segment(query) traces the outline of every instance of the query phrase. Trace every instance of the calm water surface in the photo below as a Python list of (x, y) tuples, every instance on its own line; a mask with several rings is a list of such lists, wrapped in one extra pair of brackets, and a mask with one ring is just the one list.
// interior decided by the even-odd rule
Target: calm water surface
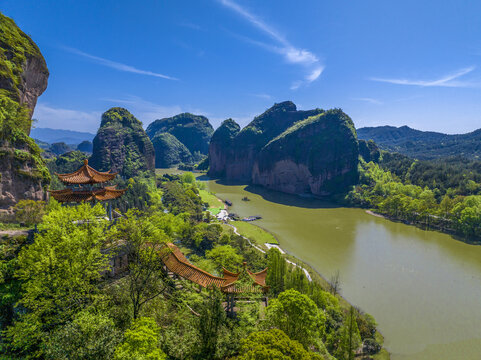
[[(443, 234), (393, 222), (367, 214), (363, 210), (337, 207), (320, 201), (264, 190), (260, 188), (242, 185), (224, 185), (214, 181), (207, 181), (208, 188), (222, 198), (231, 200), (234, 204), (229, 210), (242, 216), (261, 215), (263, 219), (255, 223), (273, 233), (285, 250), (308, 263), (327, 279), (336, 272), (340, 271), (342, 294), (347, 300), (375, 317), (385, 338), (385, 345), (392, 355), (392, 360), (417, 359), (441, 360), (464, 359), (481, 359), (481, 246), (468, 245)], [(240, 201), (246, 195), (251, 201)]]

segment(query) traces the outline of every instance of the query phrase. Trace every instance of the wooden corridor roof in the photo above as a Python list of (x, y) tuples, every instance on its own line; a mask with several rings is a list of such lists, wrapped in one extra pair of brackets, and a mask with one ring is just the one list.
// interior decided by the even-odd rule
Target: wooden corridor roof
[(160, 254), (161, 258), (168, 270), (177, 275), (201, 286), (205, 288), (216, 286), (223, 292), (228, 293), (256, 293), (265, 292), (268, 288), (265, 283), (267, 268), (258, 273), (253, 273), (248, 270), (246, 270), (252, 280), (252, 284), (248, 285), (238, 283), (239, 277), (242, 273), (233, 273), (223, 268), (223, 273), (224, 277), (217, 277), (191, 264), (178, 247), (171, 243), (167, 243), (160, 249)]
[(110, 200), (118, 198), (125, 193), (126, 189), (118, 189), (114, 186), (110, 186), (94, 190), (74, 190), (70, 189), (56, 190), (49, 190), (50, 194), (58, 201), (67, 203), (76, 202), (74, 203), (93, 201), (93, 200), (102, 201)]
[(56, 174), (63, 183), (68, 184), (94, 184), (101, 183), (113, 180), (118, 173), (105, 172), (101, 172), (96, 170), (88, 165), (88, 159), (85, 159), (83, 166), (74, 172), (65, 174)]

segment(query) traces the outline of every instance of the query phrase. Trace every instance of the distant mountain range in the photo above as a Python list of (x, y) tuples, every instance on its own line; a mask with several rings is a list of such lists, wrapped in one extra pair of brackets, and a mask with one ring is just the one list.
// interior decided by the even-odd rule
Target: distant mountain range
[(368, 140), (372, 140), (382, 149), (400, 153), (414, 158), (427, 160), (453, 156), (462, 156), (471, 159), (479, 159), (481, 156), (481, 128), (469, 133), (452, 135), (435, 132), (415, 130), (407, 126), (398, 127), (388, 126), (379, 126), (377, 127), (365, 127), (357, 129), (357, 134), (359, 139)]
[(42, 128), (32, 128), (30, 135), (33, 138), (50, 144), (63, 142), (67, 144), (78, 144), (84, 141), (88, 141), (92, 142), (96, 134), (85, 132), (81, 132), (69, 130), (60, 129)]

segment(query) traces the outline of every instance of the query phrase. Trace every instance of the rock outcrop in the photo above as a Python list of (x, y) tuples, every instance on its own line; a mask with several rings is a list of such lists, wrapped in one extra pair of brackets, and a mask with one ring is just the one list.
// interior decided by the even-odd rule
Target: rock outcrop
[(269, 142), (260, 152), (255, 162), (252, 174), (252, 182), (276, 190), (289, 193), (300, 194), (306, 193), (323, 196), (343, 191), (356, 182), (358, 178), (357, 168), (359, 151), (354, 126), (350, 118), (340, 110), (329, 110), (329, 111), (310, 117), (297, 123)]
[(155, 152), (155, 164), (156, 168), (168, 168), (180, 164), (189, 164), (193, 163), (193, 158), (191, 152), (174, 136), (168, 133), (157, 133), (152, 140)]
[(183, 113), (173, 117), (156, 120), (149, 125), (146, 130), (147, 134), (151, 140), (159, 133), (168, 133), (176, 137), (191, 153), (194, 157), (199, 158), (196, 154), (206, 155), (208, 153), (209, 143), (211, 137), (214, 131), (209, 121), (206, 117), (187, 113)]
[(289, 193), (302, 194), (306, 193), (322, 196), (344, 191), (357, 181), (357, 171), (359, 151), (355, 129), (351, 119), (339, 109), (326, 111), (319, 109), (305, 111), (298, 111), (292, 102), (284, 102), (275, 105), (259, 116), (239, 132), (232, 123), (227, 123), (214, 132), (210, 146), (210, 175), (222, 177), (231, 180), (238, 180), (260, 185), (271, 189)]
[[(29, 115), (31, 119), (38, 97), (47, 89), (49, 73), (46, 63), (39, 49), (32, 39), (16, 26), (13, 20), (0, 13), (0, 94), (8, 96), (19, 104), (24, 105), (30, 110)], [(30, 132), (30, 126), (24, 129), (28, 136)]]
[(89, 162), (91, 166), (100, 171), (108, 171), (119, 172), (120, 176), (127, 178), (138, 175), (141, 172), (155, 170), (155, 155), (152, 143), (142, 127), (142, 123), (131, 114), (127, 109), (116, 107), (110, 109), (103, 114), (100, 127), (93, 141), (93, 152)]
[(210, 165), (209, 172), (210, 176), (224, 177), (226, 165), (234, 139), (240, 131), (240, 127), (233, 119), (226, 119), (214, 133), (211, 139), (209, 150), (209, 161)]
[(31, 128), (31, 118), (37, 99), (46, 88), (49, 74), (45, 61), (38, 48), (31, 38), (19, 29), (13, 20), (0, 13), (0, 176), (0, 211), (5, 211), (21, 199), (46, 200), (46, 188), (50, 180), (50, 175), (40, 154), (41, 150), (35, 142), (28, 136)]

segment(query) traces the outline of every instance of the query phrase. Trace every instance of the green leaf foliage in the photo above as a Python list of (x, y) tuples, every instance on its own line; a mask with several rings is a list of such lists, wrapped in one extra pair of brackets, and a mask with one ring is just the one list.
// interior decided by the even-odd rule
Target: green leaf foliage
[(106, 222), (100, 218), (106, 214), (100, 205), (93, 207), (87, 204), (76, 207), (59, 207), (45, 216), (33, 243), (23, 248), (18, 255), (18, 267), (16, 273), (17, 278), (22, 281), (23, 296), (19, 303), (27, 310), (15, 324), (7, 330), (7, 335), (13, 351), (22, 354), (41, 351), (40, 345), (49, 329), (72, 320), (76, 313), (93, 301), (98, 294), (95, 284), (101, 277), (102, 272), (108, 269), (107, 257), (100, 251), (105, 242)]
[(286, 333), (291, 339), (299, 341), (306, 349), (315, 343), (317, 338), (323, 335), (324, 329), (325, 317), (318, 309), (315, 303), (306, 295), (292, 289), (289, 289), (279, 294), (277, 298), (271, 300), (266, 313), (266, 324), (270, 327), (279, 329)]
[(124, 335), (124, 341), (116, 348), (114, 359), (117, 360), (162, 360), (166, 359), (166, 356), (160, 348), (159, 338), (160, 334), (160, 329), (153, 319), (148, 317), (141, 317), (134, 322), (131, 328), (126, 331)]
[(320, 355), (308, 351), (297, 341), (290, 339), (282, 330), (276, 329), (271, 329), (267, 331), (260, 331), (251, 333), (246, 339), (242, 340), (242, 344), (239, 352), (240, 354), (235, 358), (238, 360), (312, 360), (323, 359)]

